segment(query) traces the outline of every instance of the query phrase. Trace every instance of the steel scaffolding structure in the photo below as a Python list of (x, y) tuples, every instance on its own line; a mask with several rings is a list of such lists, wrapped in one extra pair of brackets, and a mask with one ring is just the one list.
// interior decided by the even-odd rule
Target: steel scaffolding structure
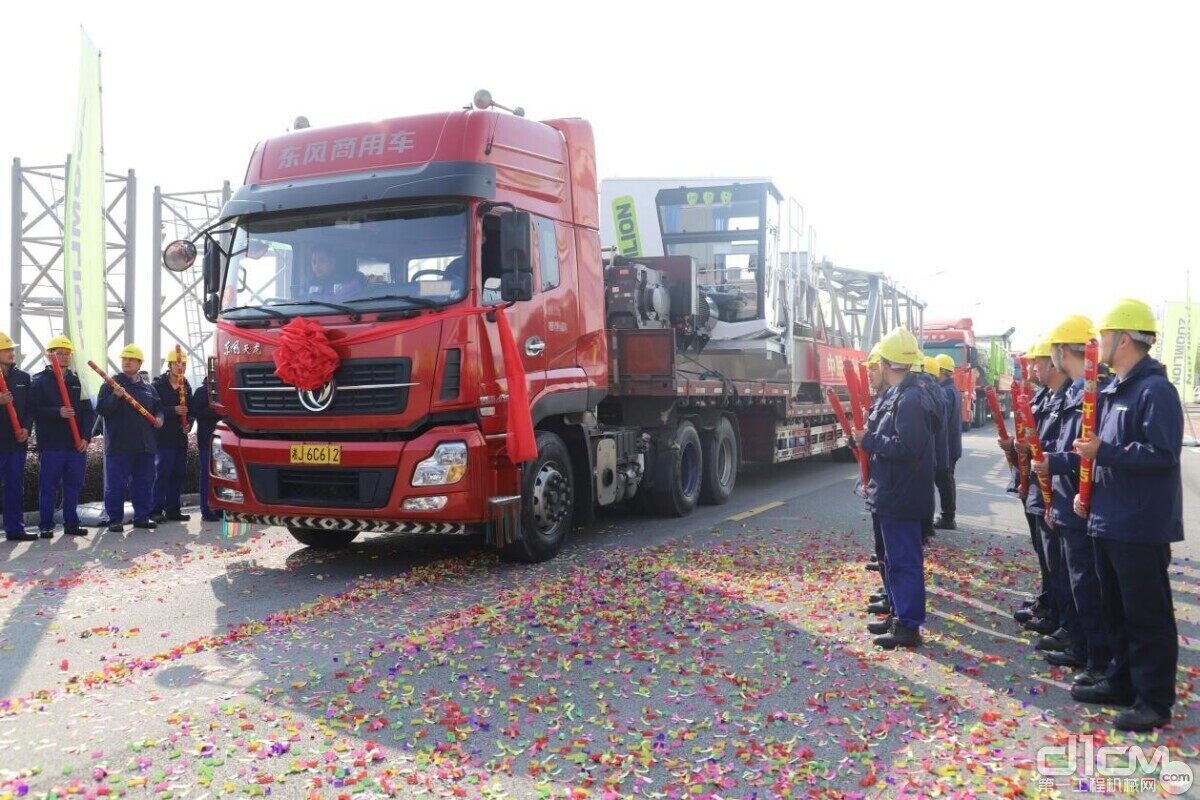
[[(171, 349), (178, 343), (187, 355), (193, 386), (202, 381), (205, 373), (205, 354), (214, 330), (203, 317), (203, 293), (202, 259), (182, 274), (165, 271), (159, 263), (164, 246), (175, 239), (190, 239), (216, 220), (221, 208), (229, 199), (231, 192), (230, 183), (226, 180), (220, 189), (169, 193), (163, 193), (158, 185), (154, 189), (153, 212), (154, 251), (155, 267), (152, 271), (152, 296), (156, 301), (151, 342), (151, 357), (156, 365), (162, 363), (164, 333)], [(171, 276), (165, 294), (162, 279), (164, 274)]]
[[(64, 164), (24, 167), (19, 157), (13, 159), (12, 180), (10, 335), (18, 345), (27, 337), (34, 346), (24, 348), (19, 362), (26, 371), (42, 360), (46, 341), (62, 331), (65, 321), (63, 266), (63, 213), (66, 175), (70, 164), (69, 156)], [(107, 320), (119, 324), (109, 327), (106, 351), (117, 341), (132, 342), (134, 313), (134, 283), (136, 267), (136, 176), (132, 168), (125, 175), (105, 173), (105, 212), (106, 224), (105, 265)], [(109, 356), (109, 367), (119, 368)]]

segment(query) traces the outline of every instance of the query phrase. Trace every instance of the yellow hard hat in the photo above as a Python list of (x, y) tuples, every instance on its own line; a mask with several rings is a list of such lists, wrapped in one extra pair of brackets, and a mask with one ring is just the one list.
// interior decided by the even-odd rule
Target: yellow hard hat
[(1051, 358), (1051, 343), (1047, 340), (1043, 339), (1036, 342), (1029, 348), (1025, 354), (1027, 358)]
[(134, 344), (129, 344), (124, 347), (120, 353), (120, 358), (124, 359), (128, 358), (143, 361), (145, 360), (144, 354), (141, 348)]
[(14, 349), (15, 346), (13, 340), (6, 334), (0, 331), (0, 350)]
[(1158, 333), (1157, 321), (1153, 312), (1149, 306), (1140, 300), (1127, 298), (1119, 301), (1102, 319), (1098, 327), (1100, 331), (1113, 330), (1120, 330), (1153, 333)]
[(913, 334), (901, 326), (896, 328), (885, 336), (878, 345), (879, 355), (882, 360), (886, 360), (895, 366), (914, 366), (922, 363), (921, 356), (917, 342)]
[(64, 335), (59, 335), (54, 337), (47, 343), (46, 348), (47, 352), (57, 349), (66, 349), (73, 353), (74, 349), (73, 345), (69, 338)]
[(186, 364), (187, 358), (186, 354), (180, 351), (172, 349), (164, 356), (164, 361), (169, 364), (181, 361)]
[(956, 366), (953, 357), (948, 354), (943, 353), (936, 356), (936, 361), (940, 369), (953, 372)]
[(881, 361), (880, 348), (878, 342), (871, 350), (865, 362), (868, 366), (878, 365)]
[(1090, 340), (1097, 337), (1098, 333), (1094, 327), (1091, 319), (1082, 315), (1072, 315), (1061, 322), (1052, 329), (1046, 339), (1047, 345), (1066, 344), (1085, 344)]
[(923, 363), (924, 371), (928, 374), (935, 376), (939, 375), (940, 369), (937, 359), (931, 356), (924, 356)]

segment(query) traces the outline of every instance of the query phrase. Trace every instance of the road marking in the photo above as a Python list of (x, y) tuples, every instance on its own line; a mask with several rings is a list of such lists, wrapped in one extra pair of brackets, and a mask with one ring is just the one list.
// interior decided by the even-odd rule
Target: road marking
[(768, 503), (758, 506), (728, 517), (725, 521), (741, 521), (753, 516), (778, 507), (784, 505), (784, 501), (773, 501)]

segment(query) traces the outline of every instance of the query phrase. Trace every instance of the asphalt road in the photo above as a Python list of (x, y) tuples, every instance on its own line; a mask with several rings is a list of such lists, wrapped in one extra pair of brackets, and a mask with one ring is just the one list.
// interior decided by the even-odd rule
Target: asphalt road
[[(1104, 741), (1166, 744), (1174, 757), (1195, 761), (1200, 743), (1194, 683), (1200, 671), (1200, 572), (1194, 540), (1177, 547), (1173, 577), (1181, 636), (1180, 699), (1175, 723), (1152, 740), (1116, 736), (1108, 726), (1113, 711), (1074, 704), (1065, 689), (1069, 674), (1046, 667), (1008, 615), (1033, 586), (1035, 567), (1019, 505), (1002, 491), (1007, 474), (991, 437), (973, 434), (959, 466), (960, 530), (939, 535), (927, 554), (930, 618), (923, 649), (888, 654), (871, 647), (863, 606), (877, 579), (862, 568), (870, 545), (870, 524), (852, 491), (856, 466), (821, 460), (744, 473), (732, 502), (675, 521), (611, 512), (574, 534), (559, 559), (536, 567), (505, 564), (461, 541), (368, 535), (335, 555), (302, 548), (279, 528), (224, 539), (218, 525), (165, 526), (156, 531), (0, 545), (0, 796), (336, 797), (342, 796), (679, 797), (1034, 795), (1048, 789), (1034, 769), (1038, 748), (1079, 733)], [(1187, 529), (1194, 532), (1200, 489), (1200, 450), (1184, 452)], [(1069, 778), (1057, 778), (1059, 791), (1080, 790)]]

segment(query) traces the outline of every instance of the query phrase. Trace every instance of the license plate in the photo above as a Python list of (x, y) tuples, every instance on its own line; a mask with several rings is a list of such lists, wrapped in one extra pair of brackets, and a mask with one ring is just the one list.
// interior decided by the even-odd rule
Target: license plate
[(341, 452), (341, 446), (337, 445), (310, 444), (304, 443), (290, 445), (290, 464), (307, 464), (336, 465), (340, 464)]

